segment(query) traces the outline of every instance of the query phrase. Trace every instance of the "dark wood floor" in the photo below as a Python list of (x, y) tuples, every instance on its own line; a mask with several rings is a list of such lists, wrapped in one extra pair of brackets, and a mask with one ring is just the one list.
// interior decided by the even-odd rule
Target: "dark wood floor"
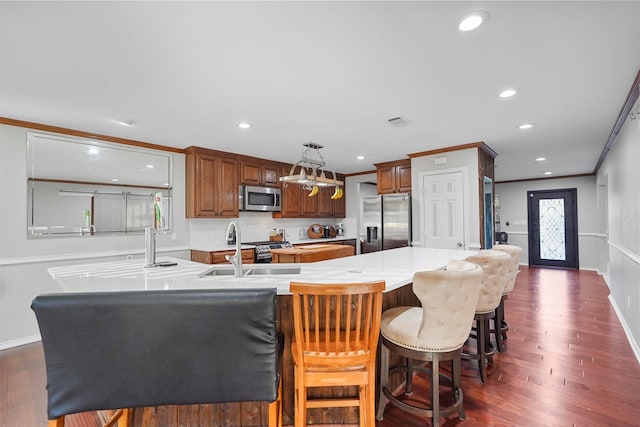
[[(487, 384), (480, 384), (475, 364), (463, 361), (464, 404), (468, 418), (462, 422), (454, 416), (442, 421), (445, 426), (640, 426), (640, 366), (635, 358), (621, 326), (608, 300), (608, 289), (603, 280), (595, 272), (545, 269), (522, 267), (516, 287), (506, 302), (506, 316), (510, 324), (507, 352), (494, 357), (494, 364), (490, 366)], [(45, 376), (41, 346), (37, 343), (0, 352), (0, 427), (46, 426), (46, 403)], [(430, 425), (423, 420), (388, 405), (383, 421), (376, 423), (377, 427), (408, 427)], [(96, 414), (79, 414), (68, 418), (67, 427), (92, 427), (98, 425)], [(427, 387), (424, 381), (419, 381), (413, 397), (421, 396)]]

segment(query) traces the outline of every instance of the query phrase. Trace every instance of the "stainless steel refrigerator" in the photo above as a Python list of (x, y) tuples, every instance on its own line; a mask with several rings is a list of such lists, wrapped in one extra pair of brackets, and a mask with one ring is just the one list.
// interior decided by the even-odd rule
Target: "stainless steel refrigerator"
[(361, 214), (360, 253), (366, 253), (395, 248), (410, 246), (412, 237), (411, 222), (411, 193), (398, 193), (394, 194), (371, 196), (363, 196), (361, 200)]

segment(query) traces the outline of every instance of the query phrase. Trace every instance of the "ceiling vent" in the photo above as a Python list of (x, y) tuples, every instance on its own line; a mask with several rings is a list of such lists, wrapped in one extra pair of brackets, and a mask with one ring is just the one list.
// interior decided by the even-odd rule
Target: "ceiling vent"
[(407, 119), (400, 116), (396, 117), (394, 117), (387, 120), (388, 123), (394, 126), (399, 127), (406, 126), (410, 124), (410, 123)]

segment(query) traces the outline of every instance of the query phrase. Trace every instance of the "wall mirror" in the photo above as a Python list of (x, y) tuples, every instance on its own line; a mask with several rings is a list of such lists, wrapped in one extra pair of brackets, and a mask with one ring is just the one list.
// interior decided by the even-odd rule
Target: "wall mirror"
[(87, 236), (143, 233), (145, 227), (153, 226), (164, 231), (171, 230), (172, 190), (172, 159), (170, 154), (163, 151), (73, 137), (30, 132), (27, 137), (28, 187), (27, 231), (29, 238), (61, 236)]

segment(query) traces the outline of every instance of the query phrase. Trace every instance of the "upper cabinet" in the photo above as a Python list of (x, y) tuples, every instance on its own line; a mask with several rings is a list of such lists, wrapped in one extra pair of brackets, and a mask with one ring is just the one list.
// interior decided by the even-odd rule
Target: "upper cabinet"
[[(282, 191), (282, 208), (281, 212), (274, 213), (273, 217), (290, 218), (318, 218), (335, 217), (344, 218), (346, 214), (344, 187), (340, 187), (343, 189), (343, 196), (337, 200), (330, 197), (334, 194), (335, 187), (319, 187), (317, 194), (309, 197), (309, 191), (304, 190), (302, 185), (290, 183), (285, 187), (283, 184)], [(282, 175), (288, 175), (290, 171), (290, 167), (282, 170)], [(337, 179), (344, 181), (345, 177), (337, 173)]]
[[(335, 191), (335, 187), (320, 187), (317, 195), (316, 196), (318, 205), (317, 216), (320, 217), (331, 217), (344, 218), (346, 215), (345, 192), (345, 186), (341, 187), (343, 194), (341, 198), (331, 199)], [(341, 181), (345, 182), (345, 178), (342, 174), (337, 174), (336, 178)]]
[(379, 194), (395, 193), (402, 192), (411, 192), (411, 159), (404, 159), (397, 161), (387, 162), (375, 164), (377, 171), (377, 190)]
[(240, 162), (240, 184), (259, 186), (276, 187), (280, 187), (279, 179), (280, 175), (279, 171), (281, 167), (278, 163), (271, 161), (250, 157), (246, 157), (242, 156)]
[[(233, 218), (239, 216), (239, 184), (275, 187), (281, 187), (281, 212), (273, 212), (273, 218), (322, 218), (333, 217), (344, 218), (346, 214), (344, 187), (342, 187), (343, 197), (335, 199), (331, 198), (335, 191), (335, 187), (319, 187), (318, 193), (309, 197), (309, 191), (304, 190), (302, 185), (290, 183), (285, 187), (279, 180), (280, 176), (289, 175), (291, 165), (279, 162), (197, 147), (185, 148), (186, 160), (186, 218)], [(337, 173), (337, 179), (344, 181), (345, 176)]]
[(238, 217), (239, 213), (238, 198), (238, 161), (235, 157), (229, 156), (223, 153), (196, 147), (185, 148), (186, 160), (186, 218), (227, 218)]
[[(302, 185), (291, 183), (286, 184), (286, 187), (283, 183), (281, 195), (282, 199), (281, 212), (276, 212), (272, 215), (275, 217), (290, 218), (298, 218), (317, 217), (318, 207), (318, 200), (316, 196), (309, 197), (308, 192), (303, 189)], [(289, 174), (289, 168), (285, 168), (281, 171), (283, 175)]]

